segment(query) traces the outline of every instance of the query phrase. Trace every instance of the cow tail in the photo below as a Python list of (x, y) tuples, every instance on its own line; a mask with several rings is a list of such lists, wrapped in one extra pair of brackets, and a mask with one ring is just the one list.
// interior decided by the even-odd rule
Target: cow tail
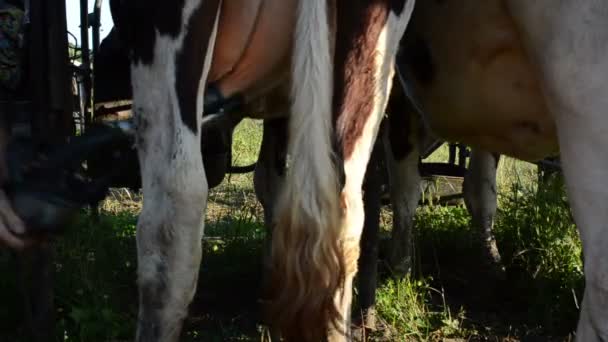
[(339, 200), (339, 182), (334, 161), (332, 113), (333, 73), (327, 0), (299, 0), (298, 4), (293, 53), (291, 95), (292, 99), (289, 129), (289, 165), (284, 189), (277, 205), (272, 251), (273, 260), (271, 317), (287, 340), (320, 340), (326, 333), (331, 324), (336, 325), (341, 318), (334, 300), (345, 279), (344, 258), (341, 249), (341, 218)]

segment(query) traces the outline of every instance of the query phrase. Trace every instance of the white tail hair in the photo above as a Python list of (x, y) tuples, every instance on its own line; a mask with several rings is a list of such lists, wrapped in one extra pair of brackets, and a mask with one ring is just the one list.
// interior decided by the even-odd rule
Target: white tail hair
[(339, 184), (333, 157), (333, 135), (332, 112), (333, 82), (332, 54), (328, 13), (328, 0), (299, 0), (292, 66), (291, 111), (290, 115), (288, 152), (291, 158), (284, 190), (278, 202), (275, 230), (273, 234), (273, 318), (287, 339), (294, 338), (301, 341), (320, 340), (325, 334), (330, 323), (336, 323), (341, 317), (334, 303), (336, 293), (343, 283), (345, 271), (340, 241), (341, 233), (339, 195)]

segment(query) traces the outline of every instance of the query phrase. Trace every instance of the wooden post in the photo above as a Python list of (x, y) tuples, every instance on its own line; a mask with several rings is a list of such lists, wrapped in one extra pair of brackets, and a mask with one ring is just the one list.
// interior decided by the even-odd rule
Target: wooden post
[(73, 134), (71, 83), (71, 76), (69, 65), (68, 43), (66, 35), (67, 29), (66, 8), (64, 0), (30, 0), (29, 55), (29, 76), (30, 92), (32, 99), (32, 134), (35, 140), (44, 144), (55, 143), (63, 141), (69, 136)]
[[(29, 24), (27, 28), (28, 42), (28, 87), (32, 105), (31, 121), (32, 125), (32, 137), (38, 144), (47, 145), (64, 142), (74, 133), (71, 79), (67, 35), (66, 0), (29, 0)], [(25, 305), (25, 321), (33, 341), (54, 341), (54, 330), (53, 273), (53, 245), (49, 243), (20, 254), (19, 270)]]

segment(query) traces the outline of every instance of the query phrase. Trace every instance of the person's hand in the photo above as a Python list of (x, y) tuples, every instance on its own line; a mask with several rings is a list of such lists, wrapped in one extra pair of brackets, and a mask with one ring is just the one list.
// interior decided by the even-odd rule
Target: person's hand
[(14, 211), (9, 200), (3, 190), (0, 190), (0, 245), (4, 245), (16, 250), (20, 250), (25, 248), (32, 244), (30, 240), (24, 237), (24, 234), (26, 230), (25, 224), (23, 222)]
[[(2, 188), (0, 188), (0, 248), (7, 246), (13, 249), (20, 250), (24, 249), (32, 244), (31, 239), (25, 237), (26, 227), (21, 218), (16, 214), (8, 197)], [(0, 113), (0, 184), (4, 184), (8, 178), (8, 169), (5, 157), (9, 138), (9, 134), (7, 128), (7, 124)]]

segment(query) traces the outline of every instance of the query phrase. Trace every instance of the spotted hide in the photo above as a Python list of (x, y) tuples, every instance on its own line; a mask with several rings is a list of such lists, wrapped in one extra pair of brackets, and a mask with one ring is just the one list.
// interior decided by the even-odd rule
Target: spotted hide
[[(292, 157), (275, 213), (275, 229), (272, 242), (270, 318), (286, 340), (317, 341), (325, 337), (331, 341), (347, 341), (352, 279), (355, 275), (363, 217), (361, 184), (390, 88), (395, 54), (413, 7), (413, 1), (399, 0), (278, 0), (252, 1), (249, 7), (238, 6), (235, 0), (113, 0), (112, 4), (117, 30), (129, 52), (134, 114), (137, 127), (137, 147), (141, 171), (144, 202), (137, 229), (139, 307), (137, 341), (177, 341), (198, 280), (204, 212), (208, 190), (200, 151), (201, 129), (205, 90), (211, 80), (224, 96), (242, 92), (254, 98), (284, 80), (291, 80), (291, 113), (288, 126), (288, 152)], [(246, 8), (254, 19), (237, 11)], [(276, 44), (271, 50), (265, 45), (269, 40)], [(244, 25), (227, 24), (238, 21)], [(215, 56), (227, 56), (220, 61)]]

